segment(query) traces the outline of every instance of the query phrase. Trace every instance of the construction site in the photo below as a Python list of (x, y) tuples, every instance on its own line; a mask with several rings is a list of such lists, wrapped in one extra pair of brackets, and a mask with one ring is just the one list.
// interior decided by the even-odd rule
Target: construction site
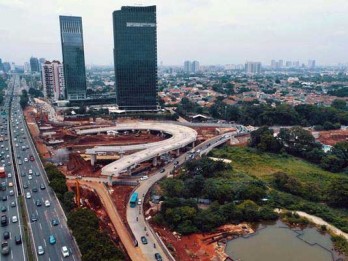
[[(98, 118), (94, 119), (88, 118), (80, 119), (64, 119), (61, 115), (57, 116), (55, 121), (50, 120), (48, 113), (33, 107), (28, 107), (25, 111), (27, 124), (41, 157), (50, 162), (54, 163), (68, 178), (67, 185), (77, 196), (76, 200), (79, 205), (87, 207), (95, 211), (100, 219), (101, 229), (110, 235), (114, 243), (128, 253), (130, 246), (121, 242), (122, 234), (127, 235), (131, 233), (127, 220), (127, 207), (131, 193), (139, 183), (138, 179), (144, 175), (150, 175), (176, 158), (178, 154), (173, 151), (159, 157), (155, 165), (151, 161), (139, 163), (131, 169), (131, 173), (119, 176), (112, 186), (104, 184), (105, 180), (101, 174), (101, 168), (127, 155), (131, 155), (135, 151), (128, 151), (113, 153), (99, 153), (96, 157), (96, 164), (91, 164), (91, 156), (85, 151), (98, 146), (126, 146), (156, 143), (172, 138), (168, 134), (160, 132), (139, 130), (98, 132), (93, 134), (77, 135), (80, 130), (111, 127), (123, 123), (130, 123), (136, 120), (121, 118), (116, 121)], [(182, 236), (164, 228), (151, 224), (156, 233), (160, 236), (176, 260), (230, 260), (224, 251), (226, 242), (232, 238), (253, 233), (253, 229), (246, 224), (232, 225), (223, 226), (213, 233), (209, 234), (194, 234), (187, 236)], [(338, 142), (348, 140), (348, 130), (313, 132), (314, 138), (323, 144), (331, 146)], [(193, 127), (197, 134), (196, 145), (221, 134), (233, 131), (233, 128), (202, 127)], [(158, 205), (150, 204), (150, 196), (146, 195), (144, 199), (144, 215), (153, 216), (158, 210)], [(236, 146), (246, 146), (250, 137), (246, 134), (232, 138), (230, 144)], [(139, 249), (127, 259), (142, 259)], [(105, 193), (99, 193), (102, 189)]]

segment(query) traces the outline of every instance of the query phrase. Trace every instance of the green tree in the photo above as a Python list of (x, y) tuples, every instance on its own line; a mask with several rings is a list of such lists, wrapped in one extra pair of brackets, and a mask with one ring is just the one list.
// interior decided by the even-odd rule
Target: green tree
[(329, 187), (328, 192), (328, 198), (330, 205), (338, 207), (346, 208), (347, 210), (348, 206), (348, 179), (344, 178), (345, 179), (336, 179), (332, 181)]

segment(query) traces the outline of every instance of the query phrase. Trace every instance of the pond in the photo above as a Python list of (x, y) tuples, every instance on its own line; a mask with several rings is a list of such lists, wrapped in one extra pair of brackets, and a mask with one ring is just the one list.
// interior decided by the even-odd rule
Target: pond
[(276, 223), (268, 225), (262, 225), (255, 234), (247, 237), (242, 237), (229, 241), (226, 246), (226, 253), (235, 261), (239, 260), (244, 261), (300, 261), (326, 261), (341, 260), (339, 254), (332, 250), (333, 246), (330, 235), (319, 233), (315, 227), (308, 227), (302, 230), (298, 229), (290, 229), (287, 225), (280, 221), (277, 221)]

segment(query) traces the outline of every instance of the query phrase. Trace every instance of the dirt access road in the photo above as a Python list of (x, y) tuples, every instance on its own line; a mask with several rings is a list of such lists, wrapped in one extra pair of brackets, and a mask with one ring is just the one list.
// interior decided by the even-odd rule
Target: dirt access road
[[(132, 260), (138, 260), (136, 261), (146, 260), (142, 253), (138, 247), (134, 247), (133, 241), (132, 241), (127, 229), (122, 221), (120, 217), (109, 193), (106, 188), (103, 184), (97, 182), (87, 181), (80, 180), (79, 182), (81, 186), (85, 186), (95, 190), (99, 197), (107, 213), (121, 240), (129, 255)], [(73, 180), (69, 182), (74, 182)]]

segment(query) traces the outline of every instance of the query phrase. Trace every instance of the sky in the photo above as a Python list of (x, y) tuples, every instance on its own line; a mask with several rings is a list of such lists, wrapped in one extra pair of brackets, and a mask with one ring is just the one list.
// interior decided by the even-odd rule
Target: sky
[(182, 65), (185, 60), (198, 60), (202, 65), (225, 64), (239, 64), (249, 61), (259, 61), (268, 65), (272, 59), (298, 61), (305, 63), (310, 59), (315, 59), (317, 64), (326, 65), (348, 62), (348, 0), (157, 0), (147, 1), (141, 0), (0, 0), (0, 57), (4, 61), (13, 61), (17, 64), (24, 64), (31, 56), (44, 57), (48, 60), (62, 60), (59, 26), (59, 15), (82, 16), (84, 35), (86, 65), (113, 65), (113, 41), (112, 12), (126, 5), (157, 5), (157, 29), (158, 61), (166, 65)]

